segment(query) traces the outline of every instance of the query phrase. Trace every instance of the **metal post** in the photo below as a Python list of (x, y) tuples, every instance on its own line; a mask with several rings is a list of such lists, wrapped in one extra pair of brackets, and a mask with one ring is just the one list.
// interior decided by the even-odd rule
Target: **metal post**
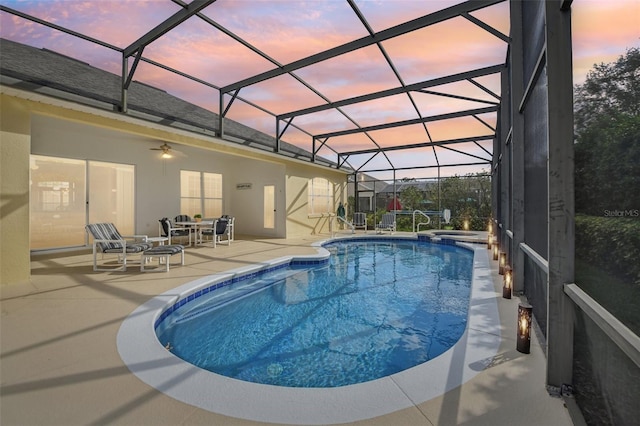
[(224, 137), (224, 119), (223, 115), (224, 109), (224, 93), (221, 91), (219, 91), (219, 110), (218, 117), (219, 115), (218, 122), (219, 136), (222, 140)]
[(547, 331), (548, 356), (547, 369), (547, 385), (556, 387), (572, 383), (573, 347), (573, 336), (572, 303), (564, 291), (564, 284), (574, 283), (574, 260), (575, 250), (574, 213), (573, 97), (571, 27), (571, 8), (562, 9), (565, 2), (559, 0), (545, 1), (547, 79), (549, 152), (548, 165), (548, 263), (549, 267), (548, 282), (548, 308)]
[(128, 73), (128, 57), (123, 55), (122, 64), (121, 87), (121, 113), (127, 113), (128, 108), (127, 101), (127, 89), (125, 83), (127, 79)]
[(274, 152), (279, 152), (280, 142), (280, 121), (276, 116), (276, 130), (275, 135), (276, 137), (274, 149)]
[(354, 171), (354, 212), (351, 213), (359, 212), (359, 192), (358, 173)]
[(524, 95), (524, 75), (522, 59), (524, 55), (522, 19), (522, 3), (518, 1), (512, 1), (510, 5), (511, 11), (511, 57), (510, 66), (511, 106), (511, 134), (512, 166), (511, 176), (512, 188), (511, 198), (513, 242), (512, 251), (512, 265), (514, 279), (513, 290), (516, 294), (524, 293), (524, 262), (525, 254), (520, 248), (520, 244), (525, 242), (525, 201), (524, 169), (525, 165), (524, 150), (524, 116), (519, 110), (519, 106)]
[(439, 164), (437, 168), (438, 176), (437, 184), (438, 196), (438, 210), (441, 214), (441, 216), (439, 222), (439, 229), (442, 229), (443, 214), (441, 200), (441, 182), (440, 167)]
[(397, 224), (396, 202), (397, 198), (396, 189), (397, 191), (396, 184), (396, 171), (394, 167), (393, 172), (393, 195), (392, 204), (394, 211), (394, 220)]

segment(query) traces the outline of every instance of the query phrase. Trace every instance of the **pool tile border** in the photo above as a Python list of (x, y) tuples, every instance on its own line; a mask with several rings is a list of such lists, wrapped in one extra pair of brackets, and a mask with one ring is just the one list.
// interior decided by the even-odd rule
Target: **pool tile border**
[[(376, 417), (403, 409), (439, 396), (469, 380), (482, 370), (476, 367), (496, 355), (501, 338), (496, 296), (493, 285), (487, 252), (482, 245), (458, 242), (447, 238), (432, 238), (428, 236), (395, 236), (372, 235), (368, 236), (334, 238), (312, 244), (318, 251), (318, 255), (283, 257), (264, 263), (203, 277), (155, 297), (139, 307), (123, 322), (117, 337), (117, 346), (121, 357), (133, 374), (157, 390), (185, 403), (210, 411), (234, 417), (257, 421), (287, 424), (333, 424), (351, 422)], [(251, 383), (229, 378), (204, 370), (182, 361), (161, 345), (156, 336), (155, 329), (172, 312), (206, 294), (229, 285), (258, 275), (294, 264), (316, 264), (328, 261), (329, 253), (322, 245), (345, 239), (360, 241), (368, 240), (403, 241), (409, 240), (446, 245), (456, 245), (474, 252), (474, 270), (467, 328), (458, 342), (449, 350), (433, 360), (396, 374), (368, 382), (335, 388), (289, 388)], [(453, 369), (458, 370), (453, 380), (447, 373)]]
[[(277, 260), (278, 264), (271, 266), (264, 266), (255, 271), (247, 272), (239, 272), (231, 278), (213, 278), (209, 286), (201, 288), (194, 289), (192, 293), (188, 294), (175, 302), (172, 306), (168, 306), (159, 316), (154, 323), (154, 328), (158, 328), (166, 318), (183, 306), (197, 299), (202, 296), (214, 291), (236, 283), (255, 278), (267, 273), (292, 266), (312, 266), (326, 264), (329, 260), (327, 253), (321, 252), (319, 258), (309, 255), (304, 257), (293, 257), (288, 260), (280, 259)], [(381, 240), (391, 242), (400, 242), (409, 240), (436, 244), (449, 245), (456, 245), (456, 241), (448, 238), (433, 238), (428, 235), (418, 235), (417, 238), (412, 236), (391, 236), (387, 237), (378, 234), (368, 236), (336, 238), (315, 243), (320, 249), (325, 245), (345, 239), (352, 242), (373, 241)]]
[(291, 266), (309, 266), (320, 265), (328, 263), (328, 257), (320, 259), (292, 259), (288, 262), (273, 266), (264, 267), (259, 270), (254, 272), (240, 273), (232, 278), (214, 278), (209, 285), (196, 289), (192, 292), (183, 296), (172, 305), (167, 307), (159, 316), (154, 323), (154, 328), (158, 328), (168, 316), (175, 312), (180, 308), (188, 303), (193, 301), (214, 291), (246, 280), (256, 278), (267, 273), (271, 272)]

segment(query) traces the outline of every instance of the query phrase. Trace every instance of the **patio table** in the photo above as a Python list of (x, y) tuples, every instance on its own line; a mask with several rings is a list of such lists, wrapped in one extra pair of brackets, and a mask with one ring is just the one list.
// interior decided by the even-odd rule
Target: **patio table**
[(192, 245), (202, 244), (202, 235), (200, 231), (203, 228), (211, 227), (214, 222), (210, 220), (203, 220), (199, 222), (193, 221), (183, 221), (175, 222), (175, 224), (191, 231), (193, 237), (192, 241)]

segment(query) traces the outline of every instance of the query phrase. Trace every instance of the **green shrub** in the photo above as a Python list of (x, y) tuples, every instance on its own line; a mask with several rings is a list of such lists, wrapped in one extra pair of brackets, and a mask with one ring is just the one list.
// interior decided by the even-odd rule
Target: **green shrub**
[(611, 273), (624, 280), (629, 280), (640, 286), (640, 222), (639, 218), (604, 217), (577, 215), (575, 220), (576, 228), (576, 257), (581, 260), (597, 266), (602, 269)]

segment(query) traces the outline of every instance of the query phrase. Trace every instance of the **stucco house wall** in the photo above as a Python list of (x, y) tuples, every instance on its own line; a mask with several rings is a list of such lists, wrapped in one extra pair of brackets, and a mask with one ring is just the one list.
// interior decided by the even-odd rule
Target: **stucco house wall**
[[(0, 231), (1, 256), (0, 264), (2, 284), (27, 280), (29, 276), (29, 154), (130, 164), (134, 165), (136, 172), (135, 232), (139, 234), (158, 235), (157, 221), (161, 216), (172, 217), (179, 214), (180, 192), (180, 170), (194, 170), (223, 174), (224, 213), (236, 217), (236, 235), (289, 238), (325, 232), (329, 232), (328, 217), (310, 217), (307, 213), (307, 186), (310, 179), (320, 176), (332, 181), (336, 188), (344, 188), (347, 173), (256, 149), (244, 147), (212, 136), (201, 135), (128, 116), (9, 87), (0, 86), (0, 119), (2, 209)], [(263, 202), (262, 190), (264, 183), (276, 186), (276, 225), (274, 230), (264, 229), (262, 222)], [(161, 160), (157, 151), (150, 151), (164, 142), (171, 144), (187, 156)], [(344, 189), (338, 189), (336, 197), (344, 196)], [(250, 183), (251, 189), (241, 184)]]

